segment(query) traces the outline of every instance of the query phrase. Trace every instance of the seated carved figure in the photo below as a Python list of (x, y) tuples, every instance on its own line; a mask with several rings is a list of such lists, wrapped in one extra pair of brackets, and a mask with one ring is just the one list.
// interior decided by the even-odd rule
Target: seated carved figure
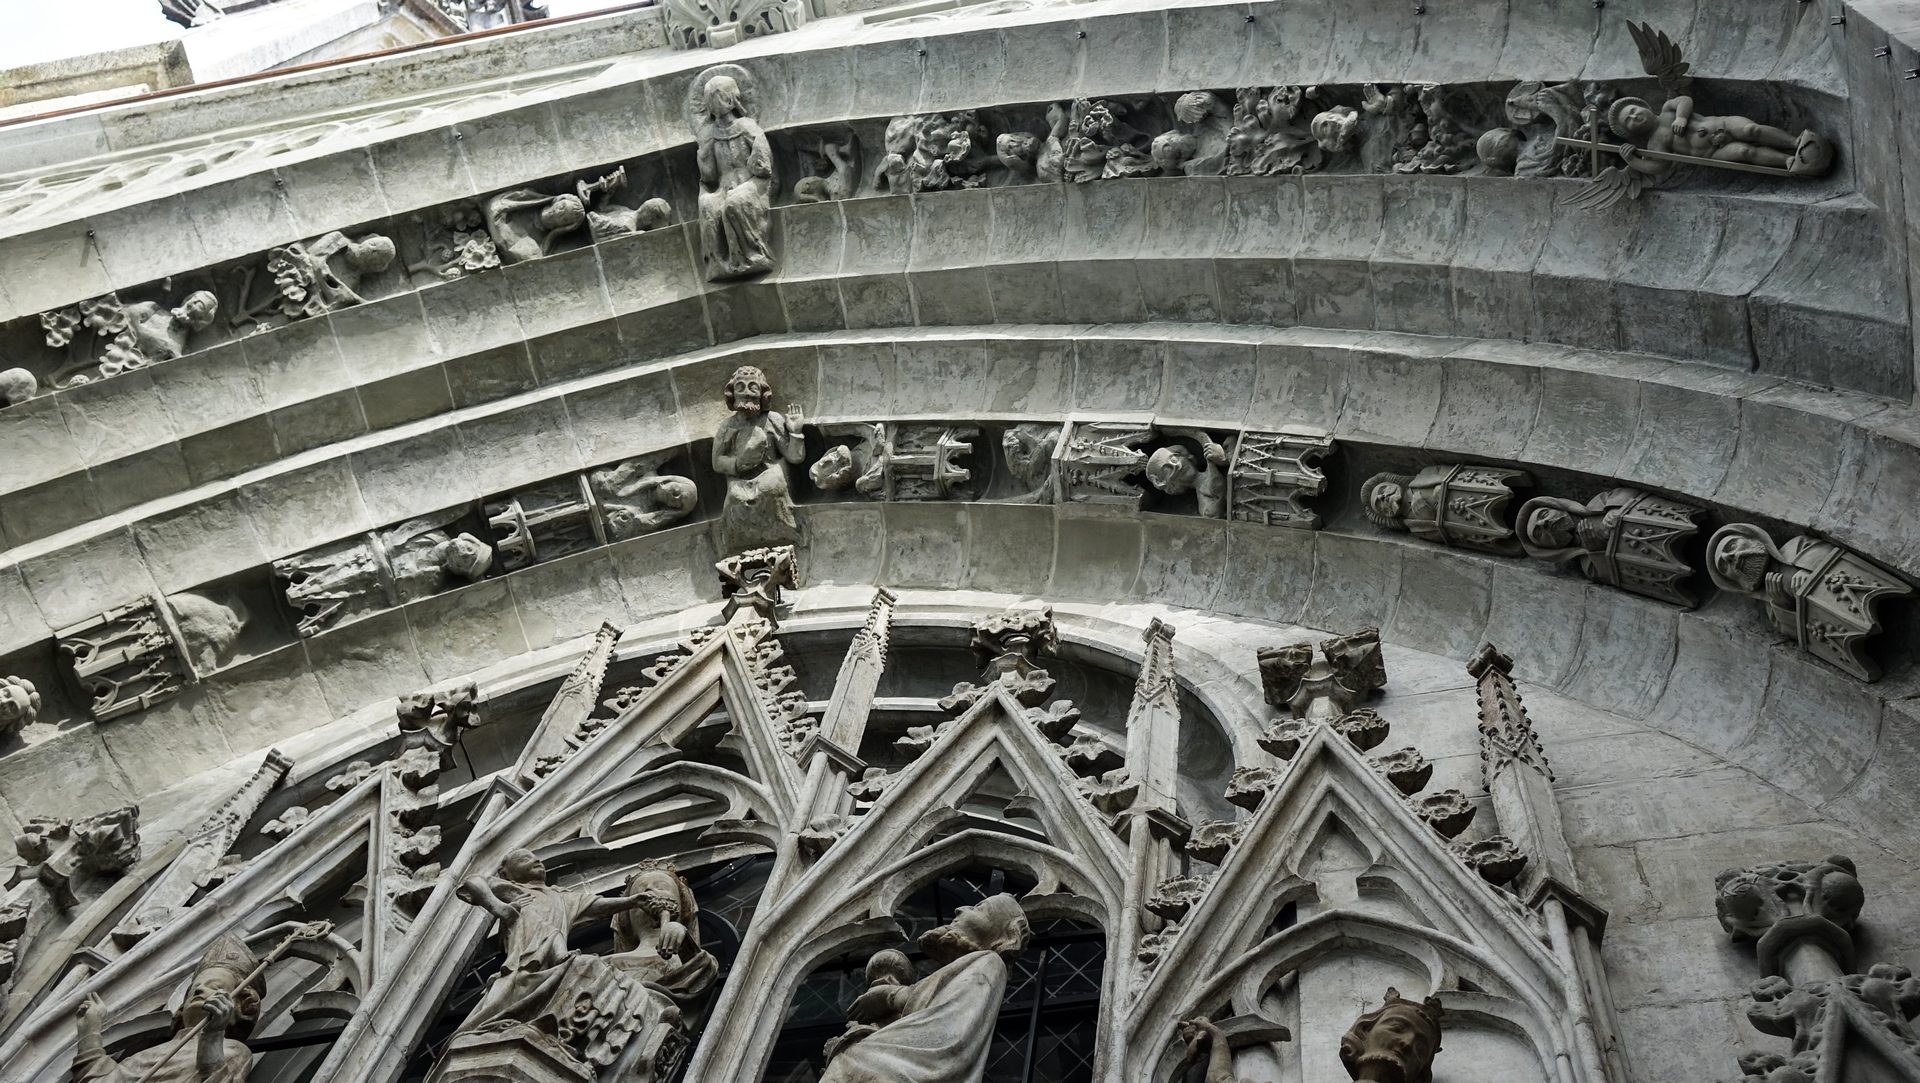
[(717, 281), (765, 273), (774, 267), (768, 235), (774, 176), (770, 144), (753, 115), (750, 91), (741, 84), (747, 73), (729, 64), (706, 71), (696, 79), (689, 110), (698, 145), (697, 160), (701, 190), (698, 199), (700, 229), (709, 280)]
[(1223, 519), (1227, 517), (1228, 482), (1225, 468), (1230, 458), (1228, 449), (1201, 430), (1177, 430), (1180, 434), (1190, 436), (1201, 444), (1202, 452), (1200, 456), (1184, 445), (1174, 444), (1155, 450), (1146, 461), (1145, 471), (1149, 483), (1160, 492), (1176, 496), (1195, 493), (1199, 512), (1203, 517)]
[(89, 996), (77, 1010), (78, 1045), (73, 1064), (74, 1083), (245, 1083), (253, 1052), (241, 1041), (258, 1017), (265, 992), (264, 980), (257, 975), (248, 981), (258, 962), (251, 950), (235, 936), (221, 936), (201, 958), (183, 1003), (174, 1016), (174, 1035), (162, 1044), (114, 1059), (105, 1052), (102, 1039), (105, 1009), (98, 996)]
[(862, 995), (848, 1012), (854, 1023), (887, 1020), (851, 1045), (841, 1045), (820, 1083), (980, 1083), (1007, 981), (1008, 961), (1024, 951), (1031, 932), (1018, 900), (1002, 893), (957, 911), (953, 922), (922, 935), (920, 948), (944, 966), (912, 986), (879, 985)]

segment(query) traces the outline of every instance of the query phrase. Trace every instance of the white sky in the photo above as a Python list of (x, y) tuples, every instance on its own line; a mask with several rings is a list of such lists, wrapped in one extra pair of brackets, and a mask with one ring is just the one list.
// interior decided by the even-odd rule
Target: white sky
[[(178, 37), (183, 30), (161, 14), (158, 0), (0, 0), (0, 69), (67, 57), (145, 44)], [(548, 0), (550, 14), (560, 16), (616, 6), (624, 0)]]

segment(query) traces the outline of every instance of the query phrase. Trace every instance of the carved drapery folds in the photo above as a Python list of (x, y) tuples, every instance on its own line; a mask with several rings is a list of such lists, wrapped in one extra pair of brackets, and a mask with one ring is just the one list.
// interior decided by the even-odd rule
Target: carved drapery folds
[(1622, 486), (1599, 494), (1584, 504), (1557, 497), (1536, 497), (1523, 504), (1518, 515), (1518, 538), (1528, 555), (1537, 559), (1576, 564), (1590, 580), (1689, 608), (1698, 601), (1684, 583), (1695, 571), (1687, 558), (1705, 509)]
[(1376, 474), (1362, 485), (1361, 502), (1369, 519), (1380, 528), (1407, 532), (1439, 544), (1480, 550), (1506, 556), (1520, 555), (1522, 550), (1509, 521), (1509, 507), (1515, 488), (1532, 486), (1532, 476), (1522, 470), (1477, 466), (1458, 465), (1428, 467), (1411, 476), (1391, 473)]
[(756, 84), (751, 74), (736, 64), (709, 68), (694, 79), (688, 93), (687, 115), (698, 146), (700, 235), (710, 282), (761, 275), (775, 268), (769, 237), (770, 206), (775, 181), (770, 144), (755, 118)]
[(1779, 547), (1763, 529), (1749, 524), (1732, 524), (1718, 529), (1708, 543), (1708, 571), (1717, 587), (1761, 601), (1773, 628), (1795, 640), (1804, 651), (1864, 680), (1877, 680), (1880, 666), (1867, 654), (1867, 641), (1881, 630), (1879, 607), (1883, 599), (1909, 597), (1914, 589), (1902, 579), (1852, 551), (1808, 535), (1796, 536)]

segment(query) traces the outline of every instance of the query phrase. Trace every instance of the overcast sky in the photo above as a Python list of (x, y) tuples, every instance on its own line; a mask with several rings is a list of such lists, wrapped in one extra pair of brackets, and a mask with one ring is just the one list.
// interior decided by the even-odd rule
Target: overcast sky
[[(0, 0), (0, 12), (4, 13), (5, 32), (0, 32), (0, 69), (143, 44), (177, 37), (182, 29), (164, 18), (157, 0)], [(615, 6), (623, 0), (549, 0), (549, 11), (556, 16)]]

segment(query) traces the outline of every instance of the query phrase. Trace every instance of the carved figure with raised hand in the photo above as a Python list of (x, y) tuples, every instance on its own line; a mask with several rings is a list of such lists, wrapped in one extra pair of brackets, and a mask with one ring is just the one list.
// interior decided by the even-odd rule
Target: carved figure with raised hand
[(1168, 429), (1170, 433), (1189, 437), (1199, 443), (1202, 451), (1198, 454), (1184, 444), (1173, 444), (1156, 450), (1147, 459), (1145, 470), (1149, 483), (1160, 492), (1176, 496), (1194, 492), (1201, 516), (1222, 519), (1227, 518), (1228, 486), (1226, 467), (1230, 459), (1230, 450), (1201, 429)]
[(698, 146), (700, 232), (710, 281), (718, 281), (766, 273), (774, 268), (768, 236), (774, 177), (770, 144), (753, 114), (755, 102), (753, 77), (738, 65), (717, 65), (694, 78), (688, 101), (689, 118)]
[(1598, 131), (1588, 141), (1560, 137), (1560, 144), (1588, 149), (1597, 161), (1602, 154), (1618, 155), (1621, 164), (1597, 172), (1591, 185), (1563, 199), (1566, 204), (1597, 208), (1609, 207), (1623, 198), (1637, 198), (1648, 184), (1667, 178), (1676, 165), (1697, 165), (1785, 176), (1817, 177), (1830, 170), (1834, 155), (1830, 142), (1810, 129), (1794, 132), (1743, 117), (1701, 115), (1688, 92), (1693, 80), (1682, 52), (1666, 33), (1643, 23), (1627, 24), (1647, 73), (1658, 80), (1667, 99), (1658, 106), (1638, 97), (1619, 97), (1605, 110), (1605, 127), (1622, 142), (1609, 146)]
[(1794, 638), (1804, 650), (1864, 680), (1876, 680), (1881, 671), (1866, 651), (1866, 641), (1881, 629), (1878, 607), (1883, 598), (1911, 596), (1913, 588), (1902, 579), (1849, 550), (1805, 534), (1777, 547), (1762, 528), (1749, 524), (1730, 524), (1715, 532), (1708, 544), (1708, 571), (1715, 585), (1764, 602), (1769, 620), (1778, 631)]
[(1031, 933), (1027, 919), (1015, 897), (1001, 893), (959, 910), (950, 924), (929, 931), (920, 938), (920, 948), (942, 966), (911, 986), (870, 989), (849, 1010), (855, 1024), (870, 1018), (888, 1020), (853, 1044), (839, 1047), (820, 1083), (982, 1083), (994, 1028), (1005, 993), (1009, 961), (1024, 952)]
[(1282, 85), (1266, 88), (1250, 87), (1239, 89), (1232, 112), (1233, 124), (1228, 137), (1225, 172), (1234, 175), (1269, 175), (1311, 171), (1320, 167), (1325, 157), (1312, 132), (1295, 124), (1306, 98), (1314, 92), (1312, 88)]
[(1225, 169), (1227, 137), (1231, 127), (1231, 110), (1216, 94), (1206, 91), (1194, 91), (1183, 94), (1174, 101), (1173, 110), (1176, 127), (1153, 138), (1149, 148), (1151, 156), (1162, 176), (1219, 176)]
[(577, 182), (576, 195), (585, 210), (590, 236), (596, 242), (623, 235), (646, 232), (667, 224), (671, 216), (671, 206), (666, 199), (656, 197), (645, 200), (637, 208), (614, 202), (614, 196), (625, 189), (627, 181), (626, 166), (621, 166), (614, 171), (591, 182)]
[(107, 1054), (102, 1043), (106, 1007), (97, 995), (87, 997), (76, 1011), (78, 1046), (73, 1064), (74, 1083), (245, 1083), (253, 1053), (242, 1040), (258, 1018), (266, 988), (254, 954), (238, 937), (226, 934), (215, 941), (196, 966), (191, 984), (174, 1018), (174, 1034), (166, 1043), (116, 1059)]
[(1418, 1002), (1401, 998), (1396, 988), (1388, 988), (1382, 1007), (1362, 1015), (1340, 1039), (1340, 1059), (1352, 1079), (1369, 1083), (1431, 1083), (1433, 1060), (1441, 1048), (1442, 1006), (1438, 999), (1430, 996)]
[(768, 409), (774, 393), (764, 372), (755, 366), (741, 366), (732, 373), (722, 392), (731, 415), (718, 426), (712, 444), (713, 470), (729, 480), (720, 522), (722, 551), (731, 554), (754, 548), (798, 541), (798, 533), (790, 493), (787, 463), (801, 463), (805, 452), (799, 407), (791, 405), (786, 414)]
[(1104, 99), (1094, 100), (1080, 99), (1073, 103), (1068, 131), (1063, 146), (1065, 179), (1078, 183), (1106, 179), (1150, 176), (1159, 170), (1143, 134), (1124, 121), (1130, 110), (1124, 103)]
[(522, 262), (546, 256), (562, 241), (583, 229), (589, 220), (582, 196), (572, 193), (549, 195), (529, 189), (517, 189), (489, 198), (485, 205), (485, 221), (502, 261), (507, 263)]

